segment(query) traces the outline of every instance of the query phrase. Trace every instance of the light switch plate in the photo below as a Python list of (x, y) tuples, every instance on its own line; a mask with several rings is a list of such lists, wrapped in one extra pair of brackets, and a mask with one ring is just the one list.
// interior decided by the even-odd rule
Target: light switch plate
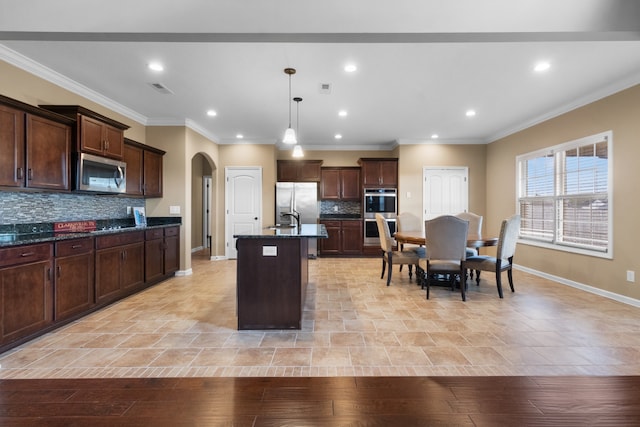
[(169, 213), (172, 214), (180, 214), (180, 206), (170, 206), (169, 209)]

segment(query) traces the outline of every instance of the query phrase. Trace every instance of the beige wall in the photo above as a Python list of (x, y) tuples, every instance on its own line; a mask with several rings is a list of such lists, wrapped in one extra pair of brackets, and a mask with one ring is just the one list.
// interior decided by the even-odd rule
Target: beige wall
[(636, 196), (640, 175), (636, 162), (640, 157), (640, 85), (608, 97), (492, 143), (487, 148), (487, 210), (488, 228), (497, 229), (501, 220), (514, 212), (516, 204), (515, 173), (515, 156), (608, 130), (613, 130), (613, 199), (609, 206), (613, 209), (613, 260), (556, 251), (519, 243), (515, 260), (517, 264), (553, 275), (640, 300), (640, 283), (626, 283), (626, 270), (640, 271), (640, 262), (635, 250), (640, 236), (637, 219), (640, 203)]
[(11, 65), (0, 60), (0, 94), (34, 106), (41, 105), (80, 105), (131, 127), (125, 131), (125, 137), (145, 144), (145, 126), (140, 123), (112, 111), (96, 103)]

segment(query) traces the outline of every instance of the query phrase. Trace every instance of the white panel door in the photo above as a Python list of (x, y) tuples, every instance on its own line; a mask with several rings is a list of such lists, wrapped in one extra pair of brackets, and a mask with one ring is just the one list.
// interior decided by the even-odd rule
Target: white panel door
[(423, 220), (432, 219), (441, 215), (448, 215), (468, 211), (468, 168), (464, 167), (423, 167)]
[(262, 171), (260, 167), (226, 167), (225, 172), (225, 212), (226, 234), (225, 238), (226, 246), (225, 254), (228, 259), (237, 259), (236, 239), (232, 238), (236, 234), (260, 234), (262, 226)]

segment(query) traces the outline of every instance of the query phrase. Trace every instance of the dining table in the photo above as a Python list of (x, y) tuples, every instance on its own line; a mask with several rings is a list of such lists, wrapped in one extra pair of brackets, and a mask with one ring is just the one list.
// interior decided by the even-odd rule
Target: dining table
[[(424, 231), (414, 230), (416, 231), (399, 231), (394, 234), (395, 239), (399, 245), (404, 244), (408, 244), (425, 245), (426, 241)], [(499, 238), (495, 237), (489, 237), (487, 238), (467, 240), (467, 247), (472, 247), (477, 249), (481, 247), (497, 246)]]

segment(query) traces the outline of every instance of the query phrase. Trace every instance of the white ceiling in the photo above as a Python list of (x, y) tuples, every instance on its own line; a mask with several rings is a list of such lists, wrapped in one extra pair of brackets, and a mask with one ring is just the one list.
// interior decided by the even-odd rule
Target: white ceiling
[[(237, 143), (236, 134), (244, 134), (243, 142), (278, 144), (288, 123), (288, 78), (282, 70), (288, 66), (298, 69), (291, 81), (292, 95), (304, 98), (299, 107), (300, 142), (306, 149), (388, 149), (396, 144), (429, 142), (432, 134), (439, 134), (438, 143), (486, 143), (550, 117), (640, 82), (640, 2), (624, 0), (447, 0), (326, 0), (313, 2), (297, 0), (165, 0), (90, 2), (82, 0), (0, 0), (0, 58), (81, 94), (146, 125), (188, 125), (219, 143)], [(550, 61), (551, 69), (543, 74), (533, 72), (536, 61)], [(163, 73), (154, 73), (145, 66), (156, 59), (165, 65)], [(151, 87), (150, 83), (161, 83), (174, 93), (162, 94)], [(348, 63), (355, 63), (359, 70), (348, 75), (342, 68)], [(320, 84), (331, 84), (331, 94), (320, 93)], [(478, 111), (474, 118), (464, 116), (468, 108)], [(211, 108), (219, 114), (212, 118), (204, 113)], [(337, 117), (340, 109), (348, 110), (348, 117)], [(344, 136), (340, 141), (333, 139), (337, 132)], [(296, 127), (295, 103), (291, 112)]]

